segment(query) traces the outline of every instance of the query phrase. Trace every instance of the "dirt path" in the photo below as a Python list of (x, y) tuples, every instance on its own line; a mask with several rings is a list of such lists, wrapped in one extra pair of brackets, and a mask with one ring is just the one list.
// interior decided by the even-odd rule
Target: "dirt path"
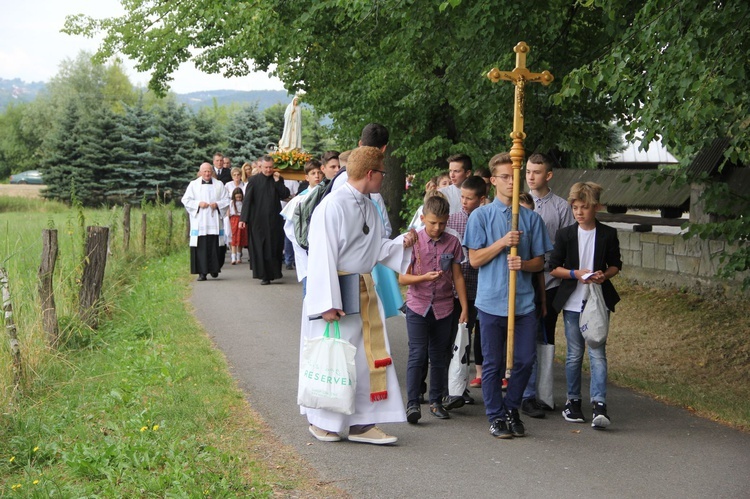
[(0, 184), (0, 196), (33, 198), (39, 196), (42, 189), (46, 187), (45, 185), (12, 184)]

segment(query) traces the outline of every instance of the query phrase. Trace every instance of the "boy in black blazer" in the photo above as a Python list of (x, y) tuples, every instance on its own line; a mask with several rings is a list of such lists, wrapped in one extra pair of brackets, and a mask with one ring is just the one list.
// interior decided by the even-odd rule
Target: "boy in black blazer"
[[(600, 199), (602, 187), (592, 182), (580, 182), (573, 185), (568, 200), (571, 206), (577, 223), (559, 230), (550, 261), (551, 275), (563, 280), (552, 305), (558, 311), (563, 311), (567, 349), (566, 365), (567, 391), (567, 400), (563, 416), (567, 421), (581, 423), (585, 421), (581, 407), (581, 365), (586, 344), (579, 328), (579, 320), (587, 285), (593, 283), (601, 285), (605, 303), (609, 312), (614, 312), (616, 304), (620, 298), (610, 280), (619, 273), (622, 266), (617, 230), (595, 220), (596, 211), (601, 208)], [(593, 408), (592, 428), (605, 429), (611, 421), (607, 413), (606, 400), (607, 365), (606, 342), (597, 348), (589, 348), (591, 371), (590, 400)]]

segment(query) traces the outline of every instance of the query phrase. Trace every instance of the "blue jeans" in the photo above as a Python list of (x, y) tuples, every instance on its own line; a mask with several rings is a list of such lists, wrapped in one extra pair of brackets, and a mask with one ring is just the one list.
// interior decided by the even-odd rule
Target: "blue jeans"
[[(586, 346), (585, 341), (579, 329), (579, 323), (580, 313), (564, 310), (563, 315), (567, 345), (567, 352), (565, 368), (567, 383), (567, 396), (568, 400), (581, 399), (581, 370), (583, 357)], [(606, 403), (607, 366), (606, 351), (606, 342), (598, 348), (588, 348), (589, 353), (591, 377), (590, 390), (590, 401)]]
[(429, 399), (430, 403), (441, 403), (444, 394), (447, 390), (447, 378), (449, 343), (451, 332), (451, 314), (442, 319), (436, 319), (431, 307), (424, 318), (407, 307), (406, 312), (406, 318), (409, 352), (408, 357), (406, 381), (407, 387), (407, 405), (418, 404), (419, 396), (422, 392), (421, 388), (423, 372), (427, 369), (428, 356), (430, 365), (430, 376)]
[(295, 263), (294, 254), (294, 249), (292, 243), (285, 235), (284, 240), (284, 248), (283, 252), (284, 262), (287, 265), (291, 265)]
[(487, 418), (490, 422), (504, 418), (508, 410), (520, 408), (523, 391), (527, 385), (536, 356), (536, 321), (535, 312), (515, 316), (514, 347), (513, 365), (506, 395), (502, 394), (502, 379), (505, 375), (507, 330), (507, 317), (497, 316), (478, 310), (478, 319), (481, 325), (481, 346), (483, 355), (482, 372), (482, 390)]

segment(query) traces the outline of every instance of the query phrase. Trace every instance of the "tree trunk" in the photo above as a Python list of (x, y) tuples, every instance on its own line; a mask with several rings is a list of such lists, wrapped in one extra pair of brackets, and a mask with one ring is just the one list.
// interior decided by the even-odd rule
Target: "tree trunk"
[(43, 329), (47, 337), (50, 346), (55, 347), (59, 338), (59, 331), (53, 287), (53, 278), (58, 252), (57, 229), (45, 229), (42, 231), (43, 243), (43, 250), (41, 263), (38, 271), (39, 285), (39, 293), (42, 307)]
[(9, 338), (9, 344), (12, 361), (13, 381), (13, 391), (14, 397), (18, 395), (21, 386), (22, 376), (22, 367), (20, 350), (20, 346), (18, 341), (16, 328), (13, 316), (13, 311), (8, 282), (8, 275), (5, 268), (0, 268), (0, 285), (2, 289), (3, 308), (5, 317), (5, 325)]
[(131, 223), (130, 225), (131, 206), (129, 203), (125, 203), (123, 207), (123, 239), (124, 251), (127, 252), (129, 248)]
[(79, 315), (82, 321), (95, 330), (98, 326), (98, 315), (100, 299), (106, 265), (107, 253), (108, 227), (88, 226), (87, 231), (87, 239), (83, 273), (79, 298)]
[(141, 250), (143, 255), (147, 254), (146, 253), (147, 233), (147, 214), (143, 212), (142, 216), (141, 231)]
[(389, 220), (392, 227), (392, 238), (400, 234), (403, 225), (400, 214), (403, 204), (403, 199), (405, 188), (405, 173), (403, 167), (403, 159), (391, 156), (387, 151), (385, 161), (387, 174), (383, 180), (381, 191), (383, 197), (387, 208)]

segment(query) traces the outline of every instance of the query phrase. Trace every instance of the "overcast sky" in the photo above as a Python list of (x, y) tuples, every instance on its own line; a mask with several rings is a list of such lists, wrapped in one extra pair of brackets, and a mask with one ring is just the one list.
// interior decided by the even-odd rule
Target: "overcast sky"
[[(19, 78), (25, 81), (47, 81), (58, 72), (60, 62), (67, 58), (75, 59), (80, 50), (96, 51), (99, 41), (78, 36), (72, 36), (61, 33), (66, 15), (83, 13), (97, 18), (117, 16), (124, 12), (118, 0), (0, 0), (0, 78), (10, 79)], [(175, 74), (170, 88), (179, 94), (203, 90), (233, 89), (238, 90), (260, 90), (264, 89), (283, 90), (283, 84), (276, 78), (272, 78), (263, 73), (258, 73), (242, 78), (225, 78), (220, 75), (209, 75), (200, 72), (189, 62), (183, 64)], [(123, 58), (124, 65), (132, 83), (146, 87), (149, 78), (148, 74), (136, 73), (131, 62)]]

